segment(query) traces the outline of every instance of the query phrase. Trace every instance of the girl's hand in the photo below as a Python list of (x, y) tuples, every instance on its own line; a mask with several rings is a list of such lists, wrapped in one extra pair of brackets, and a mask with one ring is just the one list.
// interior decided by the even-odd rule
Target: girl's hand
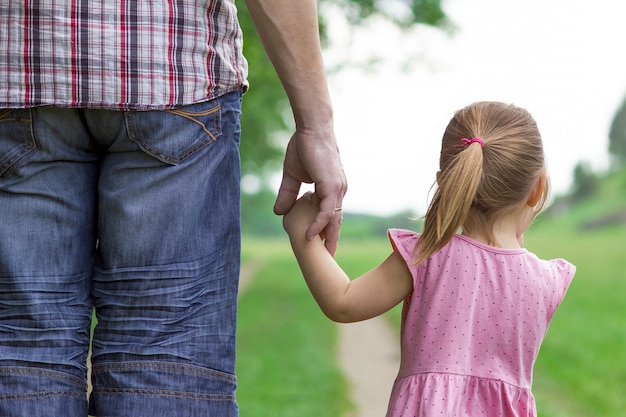
[(305, 238), (305, 234), (310, 225), (317, 215), (319, 211), (319, 198), (315, 193), (307, 192), (297, 200), (288, 213), (283, 216), (283, 226), (290, 238)]

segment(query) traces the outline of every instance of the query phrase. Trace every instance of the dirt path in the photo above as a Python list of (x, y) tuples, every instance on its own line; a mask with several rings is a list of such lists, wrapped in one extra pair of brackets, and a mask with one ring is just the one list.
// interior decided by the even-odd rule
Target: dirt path
[(339, 363), (351, 386), (350, 395), (356, 407), (356, 411), (343, 417), (385, 417), (392, 385), (397, 374), (400, 358), (399, 337), (391, 328), (390, 324), (384, 317), (377, 317), (363, 322), (339, 325), (340, 332), (338, 352)]

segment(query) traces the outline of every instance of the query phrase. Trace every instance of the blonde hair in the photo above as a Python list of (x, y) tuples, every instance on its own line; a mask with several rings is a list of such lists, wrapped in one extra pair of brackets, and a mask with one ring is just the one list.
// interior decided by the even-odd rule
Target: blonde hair
[[(437, 188), (425, 216), (423, 232), (415, 248), (416, 265), (421, 263), (448, 243), (460, 227), (469, 232), (479, 230), (486, 234), (490, 244), (496, 244), (491, 230), (497, 217), (513, 210), (526, 200), (545, 171), (544, 151), (540, 134), (534, 119), (526, 110), (509, 104), (494, 102), (476, 102), (456, 112), (444, 132), (440, 157), (440, 171), (437, 177)], [(547, 184), (535, 208), (535, 215), (542, 209), (547, 199), (548, 189)]]

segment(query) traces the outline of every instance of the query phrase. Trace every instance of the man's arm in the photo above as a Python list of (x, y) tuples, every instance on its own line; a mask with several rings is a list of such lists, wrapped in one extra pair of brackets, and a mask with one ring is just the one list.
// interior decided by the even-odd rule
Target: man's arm
[(245, 0), (258, 33), (284, 87), (290, 102), (295, 119), (296, 131), (287, 146), (283, 169), (283, 177), (274, 209), (277, 214), (285, 214), (294, 204), (302, 183), (314, 183), (316, 192), (321, 199), (319, 212), (305, 234), (309, 240), (320, 233), (325, 239), (327, 248), (331, 254), (335, 252), (341, 224), (341, 213), (334, 209), (341, 208), (347, 185), (335, 137), (333, 122), (333, 110), (324, 69), (318, 27), (316, 0)]

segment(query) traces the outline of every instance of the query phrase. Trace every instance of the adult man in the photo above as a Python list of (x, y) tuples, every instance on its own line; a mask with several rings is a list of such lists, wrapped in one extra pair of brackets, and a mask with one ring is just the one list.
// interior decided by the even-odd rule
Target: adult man
[[(239, 120), (241, 97), (246, 87), (247, 64), (241, 53), (242, 40), (233, 0), (118, 1), (34, 0), (0, 5), (0, 250), (0, 415), (21, 416), (46, 415), (86, 416), (86, 366), (91, 310), (95, 306), (99, 321), (93, 340), (93, 390), (89, 411), (96, 416), (236, 416), (234, 363), (237, 278), (239, 271)], [(320, 55), (315, 0), (248, 0), (248, 5), (262, 39), (290, 98), (297, 127), (286, 151), (283, 180), (274, 211), (280, 214), (290, 210), (301, 182), (314, 182), (322, 200), (320, 212), (307, 235), (324, 233), (329, 251), (334, 252), (341, 220), (334, 208), (340, 208), (346, 184), (333, 133), (332, 112)]]

